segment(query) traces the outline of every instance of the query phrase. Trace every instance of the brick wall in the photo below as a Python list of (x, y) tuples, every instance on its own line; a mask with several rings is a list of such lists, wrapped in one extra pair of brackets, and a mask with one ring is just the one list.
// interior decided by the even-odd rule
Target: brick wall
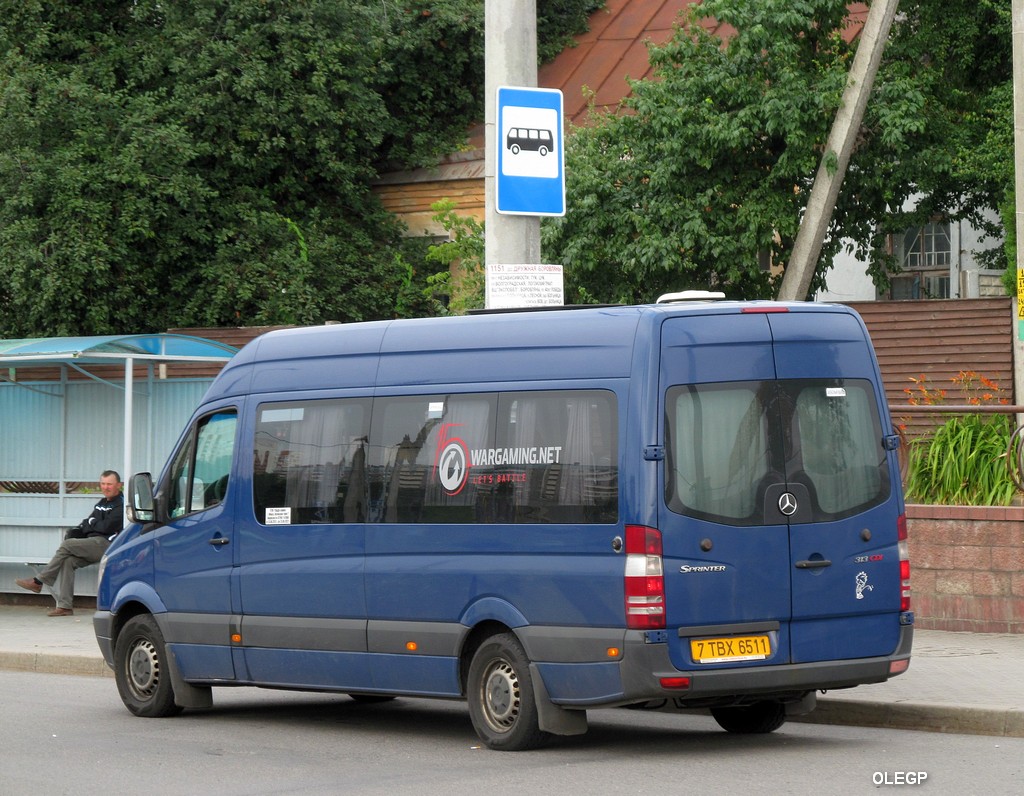
[(907, 510), (911, 571), (912, 605), (918, 627), (925, 629), (1003, 633), (1024, 633), (1024, 507), (975, 507), (908, 505)]

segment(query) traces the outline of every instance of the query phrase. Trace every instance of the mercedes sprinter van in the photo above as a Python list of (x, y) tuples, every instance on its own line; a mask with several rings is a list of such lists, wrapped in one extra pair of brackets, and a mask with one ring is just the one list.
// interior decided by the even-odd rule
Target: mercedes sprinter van
[(342, 692), (367, 702), (402, 696), (465, 699), (476, 733), (492, 749), (526, 750), (553, 736), (585, 733), (589, 709), (630, 705), (677, 710), (708, 709), (723, 728), (734, 733), (771, 732), (789, 716), (813, 710), (816, 692), (883, 682), (909, 666), (912, 636), (906, 530), (895, 435), (870, 338), (859, 316), (847, 307), (806, 303), (699, 301), (375, 322), (273, 331), (252, 341), (229, 362), (211, 386), (159, 477), (137, 474), (128, 486), (132, 522), (110, 546), (102, 566), (94, 628), (124, 703), (134, 715), (156, 717), (210, 704), (213, 686), (248, 686)]

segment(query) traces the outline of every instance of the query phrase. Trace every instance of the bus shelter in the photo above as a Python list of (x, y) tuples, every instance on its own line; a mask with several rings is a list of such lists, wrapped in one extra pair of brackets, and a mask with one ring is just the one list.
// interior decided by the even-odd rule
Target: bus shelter
[(185, 422), (218, 371), (238, 351), (234, 346), (204, 338), (180, 334), (145, 334), (0, 340), (0, 565), (32, 562), (45, 552), (52, 553), (57, 536), (52, 529), (80, 522), (98, 497), (91, 489), (101, 470), (117, 468), (125, 480), (136, 468), (154, 470), (162, 465)]

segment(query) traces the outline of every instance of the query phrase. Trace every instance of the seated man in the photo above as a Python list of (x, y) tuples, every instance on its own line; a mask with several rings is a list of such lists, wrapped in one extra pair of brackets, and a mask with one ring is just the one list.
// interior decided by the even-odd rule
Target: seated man
[(17, 579), (16, 585), (38, 594), (44, 584), (49, 586), (57, 606), (47, 614), (52, 617), (73, 615), (73, 605), (75, 570), (99, 561), (115, 536), (123, 529), (123, 506), (122, 485), (119, 474), (111, 469), (103, 472), (99, 483), (103, 498), (94, 507), (90, 515), (77, 526), (66, 533), (65, 538), (48, 564), (35, 578)]

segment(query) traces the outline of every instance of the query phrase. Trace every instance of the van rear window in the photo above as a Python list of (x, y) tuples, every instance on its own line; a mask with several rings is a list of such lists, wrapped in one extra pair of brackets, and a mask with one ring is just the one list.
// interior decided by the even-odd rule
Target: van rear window
[(615, 394), (603, 390), (551, 391), (381, 397), (374, 399), (321, 400), (264, 404), (259, 407), (254, 445), (254, 508), (257, 518), (267, 525), (335, 522), (432, 523), (611, 523), (617, 521), (617, 415)]
[(891, 483), (875, 397), (869, 381), (848, 379), (827, 379), (680, 385), (668, 389), (666, 404), (667, 461), (666, 498), (669, 508), (675, 512), (734, 525), (775, 524), (778, 520), (771, 486), (800, 484), (811, 499), (810, 521), (821, 521), (853, 515), (888, 498)]

